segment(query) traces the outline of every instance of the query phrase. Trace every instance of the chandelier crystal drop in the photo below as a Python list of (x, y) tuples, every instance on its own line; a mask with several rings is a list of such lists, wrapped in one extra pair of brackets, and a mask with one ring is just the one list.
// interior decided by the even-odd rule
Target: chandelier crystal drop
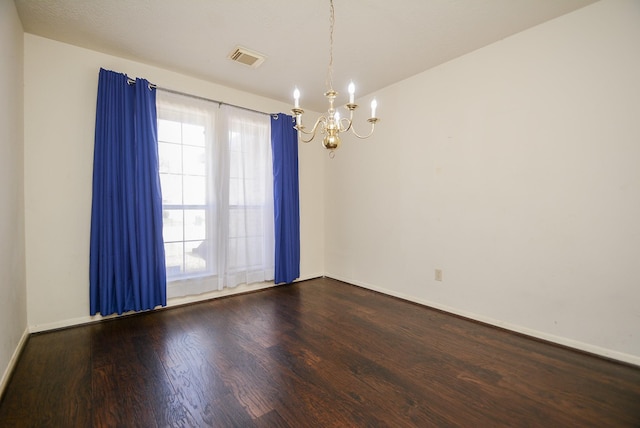
[[(358, 138), (363, 139), (370, 137), (374, 133), (375, 125), (379, 120), (376, 116), (377, 103), (375, 99), (371, 101), (371, 116), (367, 121), (372, 125), (369, 133), (365, 135), (361, 135), (356, 132), (353, 126), (353, 122), (354, 110), (359, 106), (354, 103), (355, 93), (355, 86), (353, 82), (348, 85), (349, 101), (345, 106), (348, 111), (348, 117), (341, 118), (339, 113), (334, 106), (335, 100), (338, 94), (333, 88), (332, 76), (333, 74), (333, 34), (335, 19), (333, 0), (330, 0), (329, 62), (327, 73), (327, 90), (324, 95), (329, 100), (329, 107), (328, 112), (318, 118), (311, 130), (307, 130), (302, 123), (302, 117), (304, 110), (300, 108), (300, 92), (296, 86), (294, 92), (294, 107), (292, 111), (296, 118), (296, 123), (295, 128), (298, 132), (298, 138), (305, 143), (312, 141), (318, 132), (324, 135), (322, 143), (325, 148), (329, 150), (332, 158), (334, 151), (340, 147), (341, 142), (340, 133), (350, 131)], [(309, 137), (305, 140), (305, 135)]]

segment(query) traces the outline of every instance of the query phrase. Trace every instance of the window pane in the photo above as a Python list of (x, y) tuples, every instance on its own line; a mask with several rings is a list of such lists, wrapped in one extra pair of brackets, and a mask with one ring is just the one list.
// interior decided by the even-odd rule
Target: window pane
[(167, 275), (172, 276), (178, 275), (184, 272), (184, 261), (183, 242), (177, 243), (165, 243), (165, 259)]
[(161, 173), (160, 175), (162, 198), (164, 205), (177, 205), (182, 204), (182, 175), (168, 174)]
[(262, 183), (257, 180), (246, 180), (244, 189), (245, 191), (245, 201), (244, 201), (246, 205), (256, 205), (261, 204), (264, 198), (265, 191), (263, 183)]
[(183, 168), (185, 173), (191, 175), (199, 175), (204, 176), (206, 173), (206, 155), (204, 147), (183, 146), (184, 160)]
[(205, 177), (197, 176), (184, 176), (184, 205), (206, 205), (206, 186)]
[(229, 237), (234, 238), (238, 237), (245, 236), (245, 224), (244, 211), (241, 209), (229, 209)]
[(229, 178), (229, 205), (232, 206), (245, 205), (244, 192), (244, 188), (243, 183), (241, 179), (233, 178)]
[(182, 173), (182, 159), (181, 146), (178, 144), (159, 142), (158, 146), (159, 156), (159, 169), (160, 173)]
[(247, 268), (254, 267), (261, 264), (263, 260), (263, 256), (262, 237), (257, 237), (246, 240), (247, 250)]
[(201, 259), (206, 263), (211, 263), (215, 255), (215, 252), (213, 240), (197, 240), (193, 241), (187, 241), (191, 248), (191, 256)]
[(183, 126), (183, 144), (204, 147), (205, 145), (205, 128), (200, 125), (194, 125), (185, 123)]
[(245, 265), (245, 243), (244, 239), (230, 238), (228, 242), (228, 246), (227, 263), (231, 271), (232, 270), (236, 270), (241, 267)]
[(243, 173), (242, 153), (238, 151), (231, 150), (229, 154), (230, 158), (230, 166), (229, 164), (230, 172), (230, 177), (242, 177)]
[(184, 238), (183, 229), (184, 231), (183, 218), (183, 210), (165, 209), (163, 212), (163, 237), (165, 242), (169, 242), (182, 241)]
[(185, 249), (185, 273), (196, 273), (201, 272), (206, 270), (206, 254), (204, 241), (192, 241), (184, 243)]
[(206, 239), (206, 217), (205, 210), (184, 210), (185, 225), (184, 238), (186, 240), (202, 240)]
[(263, 211), (261, 207), (259, 208), (249, 209), (245, 212), (246, 222), (246, 232), (247, 236), (255, 237), (263, 235)]
[[(240, 133), (235, 131), (230, 131), (229, 136), (229, 148), (231, 152), (238, 151), (240, 151), (242, 147), (242, 143), (241, 145), (242, 139)], [(238, 127), (237, 124), (236, 127)]]
[(164, 142), (181, 143), (181, 123), (173, 121), (158, 119), (158, 140)]

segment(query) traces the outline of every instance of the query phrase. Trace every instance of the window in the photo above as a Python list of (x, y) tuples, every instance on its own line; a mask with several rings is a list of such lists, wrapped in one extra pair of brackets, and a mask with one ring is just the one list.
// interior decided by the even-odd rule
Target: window
[(207, 206), (206, 195), (207, 161), (205, 141), (205, 128), (203, 124), (189, 123), (166, 119), (158, 119), (158, 136), (160, 172), (163, 200), (163, 230), (168, 278), (178, 278), (207, 273), (216, 273), (210, 257), (202, 252), (207, 236)]
[(195, 294), (237, 285), (273, 279), (273, 191), (269, 116), (163, 91), (157, 91), (159, 163), (163, 200), (164, 235), (168, 286), (168, 297)]

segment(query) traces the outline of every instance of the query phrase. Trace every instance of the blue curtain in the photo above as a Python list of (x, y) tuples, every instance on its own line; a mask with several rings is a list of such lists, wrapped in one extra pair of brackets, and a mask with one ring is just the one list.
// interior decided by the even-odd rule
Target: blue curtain
[(134, 84), (123, 74), (101, 69), (99, 75), (95, 136), (90, 250), (90, 313), (106, 315), (134, 310), (139, 311), (166, 305), (166, 279), (164, 249), (162, 233), (162, 204), (158, 165), (156, 103), (156, 93), (147, 80), (137, 78)]
[(298, 160), (298, 143), (297, 132), (293, 127), (293, 117), (281, 113), (271, 119), (271, 137), (273, 156), (275, 239), (275, 283), (290, 283), (300, 276), (300, 224), (299, 201)]

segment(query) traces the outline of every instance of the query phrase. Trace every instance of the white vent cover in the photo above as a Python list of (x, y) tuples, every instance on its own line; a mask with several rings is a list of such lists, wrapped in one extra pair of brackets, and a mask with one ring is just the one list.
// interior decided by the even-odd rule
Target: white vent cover
[(232, 60), (247, 66), (254, 68), (256, 68), (264, 62), (265, 56), (256, 52), (240, 46), (237, 46), (227, 57)]

